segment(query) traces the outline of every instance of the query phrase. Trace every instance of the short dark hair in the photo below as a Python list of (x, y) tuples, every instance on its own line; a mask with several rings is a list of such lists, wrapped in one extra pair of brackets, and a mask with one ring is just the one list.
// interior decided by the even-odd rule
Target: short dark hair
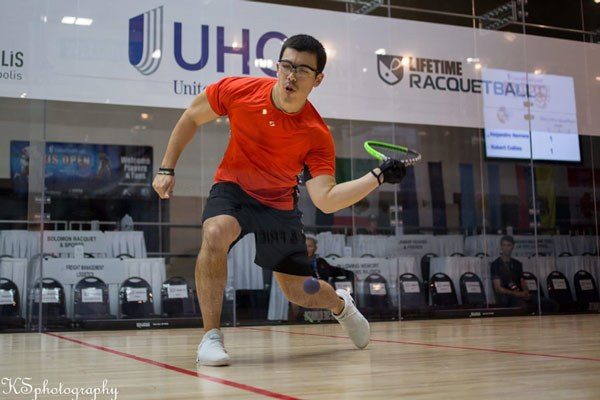
[(514, 239), (513, 237), (509, 235), (502, 236), (500, 243), (504, 242), (508, 242), (514, 245)]
[(316, 238), (312, 236), (306, 236), (306, 240), (310, 240), (313, 241), (314, 245), (316, 246), (318, 242)]
[(306, 52), (317, 55), (317, 72), (319, 73), (323, 72), (327, 59), (325, 49), (319, 41), (310, 35), (303, 34), (299, 34), (290, 37), (285, 40), (282, 46), (279, 58), (280, 60), (283, 56), (285, 49), (290, 48), (300, 52)]

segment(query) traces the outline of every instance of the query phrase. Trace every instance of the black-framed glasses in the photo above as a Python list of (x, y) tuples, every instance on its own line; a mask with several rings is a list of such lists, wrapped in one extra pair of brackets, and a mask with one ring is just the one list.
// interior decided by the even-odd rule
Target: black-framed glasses
[(286, 60), (279, 60), (279, 65), (280, 71), (286, 75), (288, 75), (294, 72), (297, 78), (306, 78), (319, 73), (318, 70), (311, 67), (303, 64), (299, 65), (296, 65)]

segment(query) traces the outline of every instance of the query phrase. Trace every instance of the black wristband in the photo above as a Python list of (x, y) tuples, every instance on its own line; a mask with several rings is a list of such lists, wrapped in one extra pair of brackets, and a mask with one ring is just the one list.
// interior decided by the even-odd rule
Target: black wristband
[(378, 175), (373, 171), (375, 170), (371, 170), (371, 175), (372, 173), (374, 177), (375, 176), (377, 180), (379, 185), (383, 184), (382, 183), (380, 179), (380, 177), (383, 173), (382, 172)]
[(175, 172), (174, 168), (168, 168), (160, 167), (158, 171), (158, 174), (163, 175), (175, 176)]

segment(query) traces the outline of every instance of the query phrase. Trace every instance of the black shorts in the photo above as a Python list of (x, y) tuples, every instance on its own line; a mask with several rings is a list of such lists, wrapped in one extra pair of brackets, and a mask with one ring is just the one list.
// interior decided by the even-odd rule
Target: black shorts
[(262, 204), (242, 190), (237, 184), (226, 182), (213, 184), (202, 217), (202, 222), (212, 217), (220, 215), (230, 215), (237, 219), (242, 230), (239, 237), (231, 244), (230, 249), (243, 237), (249, 233), (254, 233), (255, 237), (256, 251), (255, 263), (264, 268), (283, 273), (301, 276), (312, 276), (312, 271), (308, 257), (303, 226), (301, 219), (302, 214), (296, 207), (289, 211), (275, 209)]

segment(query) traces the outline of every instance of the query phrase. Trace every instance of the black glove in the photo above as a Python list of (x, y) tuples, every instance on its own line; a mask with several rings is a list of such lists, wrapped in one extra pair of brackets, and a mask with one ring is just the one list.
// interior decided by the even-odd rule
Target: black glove
[(406, 175), (406, 167), (400, 162), (396, 160), (392, 159), (388, 159), (382, 163), (380, 167), (381, 173), (378, 175), (373, 171), (370, 172), (376, 177), (380, 184), (386, 182), (384, 183), (396, 184), (400, 183)]

